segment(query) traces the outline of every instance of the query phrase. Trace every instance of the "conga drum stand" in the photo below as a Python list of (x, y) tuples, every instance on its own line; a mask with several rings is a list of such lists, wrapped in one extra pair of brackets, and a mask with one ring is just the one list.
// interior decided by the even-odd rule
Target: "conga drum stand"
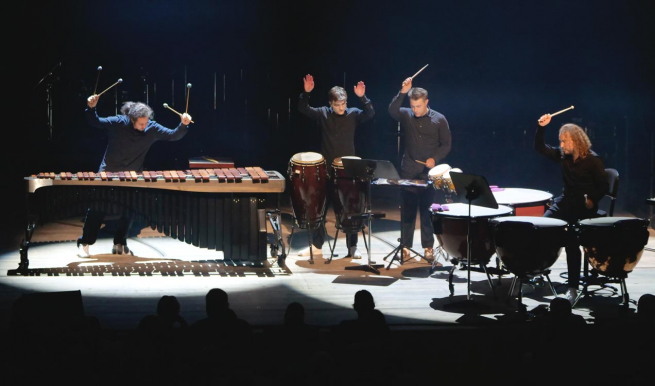
[(371, 236), (372, 232), (371, 225), (372, 218), (385, 218), (385, 213), (373, 213), (371, 210), (371, 180), (378, 178), (389, 178), (386, 176), (397, 176), (398, 174), (392, 164), (388, 161), (381, 161), (364, 159), (360, 160), (356, 159), (342, 159), (346, 176), (362, 179), (366, 181), (366, 186), (367, 202), (365, 212), (361, 214), (351, 215), (347, 217), (350, 219), (364, 219), (367, 223), (368, 230), (367, 234), (368, 240), (368, 246), (367, 251), (368, 259), (367, 264), (354, 267), (345, 267), (346, 270), (362, 270), (379, 274), (379, 268), (384, 266), (381, 264), (376, 264), (371, 258)]
[(442, 307), (445, 309), (458, 309), (463, 308), (469, 310), (479, 310), (488, 308), (482, 304), (476, 302), (471, 298), (470, 289), (471, 280), (470, 276), (471, 272), (471, 247), (472, 243), (471, 230), (471, 207), (473, 200), (477, 206), (480, 206), (495, 209), (499, 208), (495, 198), (492, 193), (486, 180), (483, 176), (461, 173), (455, 173), (451, 175), (453, 183), (461, 199), (467, 199), (469, 213), (467, 221), (467, 300), (446, 304)]

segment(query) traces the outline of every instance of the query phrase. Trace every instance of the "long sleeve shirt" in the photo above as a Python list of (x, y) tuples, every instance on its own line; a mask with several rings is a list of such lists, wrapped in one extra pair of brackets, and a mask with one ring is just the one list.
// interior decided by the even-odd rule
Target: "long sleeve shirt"
[(144, 131), (136, 130), (127, 115), (121, 115), (103, 118), (99, 117), (95, 108), (86, 108), (85, 113), (87, 121), (91, 126), (107, 130), (108, 138), (108, 144), (98, 172), (107, 171), (113, 172), (126, 171), (142, 172), (145, 156), (153, 143), (160, 140), (171, 141), (176, 141), (184, 137), (188, 131), (188, 126), (181, 123), (173, 130), (165, 127), (150, 119)]
[(534, 145), (537, 152), (560, 165), (564, 185), (562, 194), (566, 197), (570, 197), (576, 202), (584, 203), (584, 195), (593, 202), (596, 207), (598, 203), (608, 191), (609, 187), (602, 159), (594, 152), (590, 150), (589, 154), (583, 158), (579, 157), (574, 161), (572, 155), (563, 155), (561, 148), (547, 145), (544, 140), (545, 127), (540, 126), (537, 128)]
[(315, 121), (317, 121), (321, 129), (321, 153), (326, 160), (327, 165), (331, 165), (332, 161), (336, 158), (346, 156), (356, 156), (355, 150), (354, 139), (356, 127), (374, 116), (375, 112), (370, 100), (365, 95), (359, 98), (364, 105), (364, 110), (356, 108), (347, 108), (343, 115), (336, 114), (331, 107), (312, 107), (309, 105), (310, 93), (301, 93), (299, 99), (298, 110), (303, 114)]
[(389, 104), (389, 112), (392, 117), (399, 122), (405, 138), (404, 152), (402, 162), (402, 178), (414, 178), (426, 170), (425, 166), (415, 161), (425, 162), (428, 158), (433, 158), (436, 164), (447, 156), (451, 149), (451, 134), (447, 120), (441, 113), (431, 109), (424, 115), (420, 117), (416, 117), (410, 108), (401, 107), (407, 93), (398, 93)]

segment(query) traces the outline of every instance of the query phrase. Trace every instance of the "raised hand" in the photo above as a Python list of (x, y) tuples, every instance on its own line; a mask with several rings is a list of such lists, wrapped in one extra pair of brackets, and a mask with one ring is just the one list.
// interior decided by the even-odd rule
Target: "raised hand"
[(181, 123), (188, 126), (192, 121), (192, 117), (188, 114), (186, 113), (184, 113), (180, 115), (181, 119)]
[(546, 114), (539, 118), (538, 123), (541, 127), (548, 125), (551, 120), (551, 116), (550, 114)]
[(363, 97), (365, 94), (365, 85), (363, 81), (359, 81), (357, 85), (355, 86), (354, 87), (354, 93), (359, 97)]
[(100, 96), (95, 94), (90, 96), (87, 99), (87, 104), (89, 108), (94, 108), (97, 104)]
[(412, 80), (414, 80), (410, 77), (409, 77), (405, 79), (402, 84), (401, 90), (400, 92), (404, 94), (408, 92), (412, 87)]
[(314, 83), (313, 76), (312, 76), (309, 74), (308, 74), (303, 78), (304, 84), (304, 89), (306, 93), (307, 93), (311, 92), (314, 88)]

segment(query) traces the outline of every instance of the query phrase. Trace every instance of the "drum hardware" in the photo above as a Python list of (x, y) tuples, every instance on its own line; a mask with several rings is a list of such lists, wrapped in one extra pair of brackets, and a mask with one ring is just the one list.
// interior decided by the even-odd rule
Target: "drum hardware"
[(369, 248), (364, 230), (365, 226), (364, 222), (365, 218), (357, 216), (365, 211), (367, 199), (366, 193), (367, 189), (367, 181), (346, 174), (342, 160), (345, 159), (352, 159), (361, 160), (361, 157), (351, 156), (344, 156), (333, 159), (327, 178), (332, 181), (328, 188), (332, 198), (332, 204), (335, 215), (336, 224), (335, 225), (336, 231), (333, 244), (328, 243), (331, 252), (330, 257), (325, 263), (329, 264), (335, 256), (334, 252), (338, 238), (339, 230), (348, 236), (353, 233), (357, 234), (361, 230), (366, 249)]
[[(649, 220), (641, 218), (621, 217), (603, 217), (583, 220), (577, 223), (577, 232), (580, 243), (584, 250), (584, 275), (581, 279), (583, 287), (574, 302), (573, 307), (578, 303), (582, 296), (586, 297), (601, 289), (610, 289), (617, 293), (617, 289), (606, 284), (615, 283), (620, 285), (622, 296), (622, 305), (628, 308), (631, 301), (634, 305), (636, 301), (630, 299), (625, 280), (630, 272), (634, 270), (641, 258), (649, 237), (648, 228)], [(591, 285), (597, 285), (601, 288), (591, 291), (587, 288)], [(593, 268), (594, 276), (588, 271), (589, 264)]]
[(570, 235), (567, 222), (553, 218), (530, 216), (511, 216), (492, 219), (493, 227), (493, 238), (497, 254), (502, 261), (504, 266), (514, 275), (507, 300), (508, 304), (518, 283), (518, 305), (520, 314), (525, 315), (526, 311), (525, 306), (522, 302), (522, 285), (527, 281), (539, 278), (545, 277), (553, 295), (557, 297), (557, 292), (553, 286), (549, 276), (551, 272), (550, 268), (557, 260), (562, 250), (566, 245)]
[[(273, 230), (273, 234), (275, 241), (270, 244), (270, 256), (273, 258), (277, 258), (277, 265), (283, 268), (285, 267), (285, 261), (287, 256), (285, 246), (282, 235), (281, 220), (281, 211), (278, 209), (274, 209), (276, 210), (267, 211), (266, 216), (270, 223)], [(279, 250), (282, 252), (278, 254)]]
[(375, 179), (379, 178), (392, 179), (399, 179), (399, 175), (393, 166), (390, 161), (382, 160), (358, 159), (352, 159), (342, 158), (345, 176), (356, 178), (366, 182), (366, 205), (363, 213), (349, 216), (349, 219), (364, 219), (367, 223), (368, 230), (367, 234), (368, 238), (368, 252), (367, 250), (368, 259), (367, 264), (354, 267), (345, 267), (346, 270), (362, 270), (375, 273), (380, 274), (378, 269), (384, 266), (381, 264), (376, 264), (371, 259), (371, 239), (372, 231), (371, 224), (372, 218), (383, 218), (387, 215), (383, 213), (373, 213), (371, 209), (371, 182)]
[[(454, 173), (452, 176), (455, 189), (459, 192), (458, 195), (461, 199), (465, 199), (468, 203), (467, 230), (467, 295), (466, 300), (458, 302), (451, 303), (444, 305), (444, 309), (451, 309), (463, 307), (467, 309), (473, 308), (479, 310), (487, 307), (479, 303), (475, 302), (471, 297), (470, 288), (471, 281), (470, 277), (471, 271), (471, 248), (473, 240), (471, 236), (471, 207), (474, 201), (477, 206), (494, 209), (500, 208), (489, 188), (489, 184), (483, 176), (460, 173)], [(487, 271), (487, 277), (493, 292), (493, 286)]]

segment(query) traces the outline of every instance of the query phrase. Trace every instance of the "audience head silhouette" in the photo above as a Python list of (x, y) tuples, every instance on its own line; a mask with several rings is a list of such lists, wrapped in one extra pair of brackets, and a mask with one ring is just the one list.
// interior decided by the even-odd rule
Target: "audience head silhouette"
[(571, 304), (567, 299), (559, 297), (555, 297), (550, 303), (550, 312), (553, 318), (558, 319), (564, 319), (569, 317), (572, 313), (572, 309)]
[(284, 317), (284, 323), (288, 325), (293, 324), (295, 325), (304, 323), (304, 319), (305, 313), (304, 307), (300, 303), (296, 302), (291, 302), (287, 307)]
[(366, 290), (360, 290), (355, 294), (353, 308), (359, 313), (366, 312), (370, 312), (374, 310), (375, 306), (374, 300), (372, 294)]
[(639, 298), (638, 303), (637, 314), (641, 317), (649, 319), (655, 319), (655, 295), (651, 294), (644, 294)]
[(211, 318), (222, 314), (229, 309), (228, 294), (221, 289), (215, 288), (209, 291), (206, 296), (206, 309), (207, 315)]
[(179, 302), (175, 296), (164, 295), (160, 299), (157, 305), (157, 315), (164, 320), (175, 320), (178, 316), (180, 312), (181, 307)]

